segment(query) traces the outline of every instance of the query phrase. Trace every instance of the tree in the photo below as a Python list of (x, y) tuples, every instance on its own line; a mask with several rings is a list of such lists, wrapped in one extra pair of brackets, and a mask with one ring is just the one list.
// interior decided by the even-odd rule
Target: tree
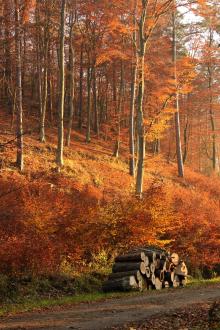
[(21, 14), (20, 16), (21, 9), (21, 5), (20, 0), (14, 0), (15, 12), (15, 38), (16, 60), (16, 92), (17, 98), (16, 96), (17, 116), (17, 128), (16, 132), (17, 136), (17, 156), (16, 163), (21, 172), (24, 168), (23, 141), (23, 112), (22, 89), (22, 73), (21, 68), (22, 70), (21, 57)]
[[(180, 127), (179, 106), (179, 93), (180, 92), (176, 91), (175, 100), (175, 109), (176, 107), (175, 115), (175, 122), (176, 142), (176, 152), (177, 156), (178, 174), (180, 177), (184, 177), (183, 159), (182, 155), (181, 138)], [(176, 61), (177, 57), (176, 40), (176, 15), (175, 10), (176, 5), (174, 0), (174, 7), (172, 15), (173, 35), (173, 57), (174, 75), (174, 79), (177, 89), (177, 74)]]
[(64, 163), (63, 158), (64, 133), (64, 108), (65, 86), (65, 72), (64, 53), (65, 31), (65, 18), (66, 0), (62, 0), (61, 3), (60, 24), (60, 46), (59, 51), (60, 61), (59, 66), (60, 64), (60, 77), (59, 98), (59, 108), (58, 117), (59, 115), (58, 124), (58, 136), (57, 155), (57, 159), (58, 171), (62, 167)]

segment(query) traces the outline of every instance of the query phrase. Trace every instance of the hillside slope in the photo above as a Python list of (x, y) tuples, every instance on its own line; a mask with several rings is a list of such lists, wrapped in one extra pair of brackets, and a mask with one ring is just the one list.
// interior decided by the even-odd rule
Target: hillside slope
[[(219, 262), (220, 248), (220, 182), (218, 177), (206, 177), (187, 168), (184, 179), (178, 178), (175, 163), (168, 164), (162, 156), (154, 157), (148, 154), (146, 161), (144, 188), (144, 197), (141, 202), (134, 197), (134, 179), (128, 175), (128, 157), (126, 140), (121, 147), (121, 155), (119, 159), (112, 157), (112, 140), (93, 137), (91, 144), (86, 144), (83, 133), (73, 131), (71, 147), (65, 149), (65, 165), (61, 173), (57, 173), (55, 161), (56, 143), (56, 130), (51, 128), (47, 130), (47, 142), (43, 144), (39, 143), (37, 133), (25, 134), (25, 169), (23, 173), (19, 173), (14, 165), (16, 152), (14, 141), (0, 148), (0, 185), (1, 189), (0, 218), (1, 263), (0, 271), (8, 273), (59, 271), (65, 265), (77, 267), (94, 262), (104, 254), (107, 262), (118, 250), (141, 244), (159, 244), (174, 248), (187, 258), (196, 266), (212, 265)], [(11, 133), (8, 117), (0, 116), (0, 141), (2, 145), (14, 137)], [(27, 121), (26, 129), (30, 126)]]

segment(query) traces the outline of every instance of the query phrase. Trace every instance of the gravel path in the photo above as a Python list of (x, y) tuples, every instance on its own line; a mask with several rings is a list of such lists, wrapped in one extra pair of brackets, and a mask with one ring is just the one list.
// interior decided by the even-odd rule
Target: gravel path
[[(9, 317), (0, 318), (0, 329), (52, 329), (57, 330), (70, 329), (97, 330), (126, 328), (125, 324), (133, 324), (147, 321), (160, 315), (161, 316), (173, 313), (179, 309), (189, 309), (198, 304), (210, 304), (216, 300), (220, 300), (220, 284), (205, 287), (179, 289), (157, 292), (147, 292), (142, 295), (117, 299), (112, 299), (104, 301), (91, 303), (85, 303), (73, 305), (61, 310), (43, 311), (28, 313), (24, 313)], [(131, 328), (128, 325), (127, 329)]]

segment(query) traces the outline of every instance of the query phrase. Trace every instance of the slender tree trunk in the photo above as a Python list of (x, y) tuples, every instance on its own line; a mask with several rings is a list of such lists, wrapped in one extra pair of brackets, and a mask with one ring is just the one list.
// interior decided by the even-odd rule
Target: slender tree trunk
[(80, 59), (80, 70), (79, 87), (79, 119), (78, 126), (80, 130), (82, 130), (83, 118), (83, 44), (81, 44)]
[[(176, 143), (176, 153), (177, 157), (178, 173), (179, 177), (184, 177), (184, 170), (182, 153), (181, 138), (180, 125), (179, 106), (179, 94), (177, 90), (176, 92), (176, 96), (175, 105), (176, 111), (174, 117), (175, 115), (175, 123)], [(177, 88), (177, 80), (176, 61), (177, 56), (176, 41), (176, 15), (175, 8), (172, 15), (173, 23), (173, 56), (174, 74), (174, 78), (176, 86)], [(175, 6), (175, 1), (174, 4)]]
[(114, 157), (118, 158), (119, 154), (120, 145), (121, 141), (121, 123), (122, 105), (123, 94), (124, 84), (124, 66), (122, 60), (121, 63), (121, 71), (120, 84), (120, 88), (118, 102), (118, 109), (117, 113), (118, 119), (117, 136), (115, 144), (115, 146), (113, 154)]
[[(132, 62), (132, 72), (131, 93), (131, 102), (130, 106), (129, 127), (129, 174), (132, 176), (136, 175), (135, 174), (135, 152), (134, 131), (134, 126), (135, 106), (136, 93), (137, 77), (137, 71), (138, 59), (136, 50), (134, 50), (135, 61), (134, 65)], [(134, 27), (133, 40), (136, 45), (136, 30), (135, 32), (136, 27), (135, 16), (134, 17)], [(135, 3), (135, 7), (134, 14), (136, 11), (136, 5)]]
[(61, 14), (60, 35), (60, 49), (59, 53), (60, 57), (60, 93), (59, 108), (58, 137), (57, 156), (57, 160), (58, 170), (62, 167), (64, 163), (63, 158), (63, 150), (64, 130), (63, 125), (64, 109), (65, 87), (65, 82), (64, 61), (64, 52), (65, 30), (65, 16), (66, 0), (62, 0), (61, 7)]
[(45, 31), (45, 43), (44, 48), (45, 46), (44, 53), (44, 71), (43, 82), (42, 109), (40, 119), (40, 140), (43, 144), (46, 140), (45, 135), (45, 125), (46, 111), (47, 105), (48, 87), (48, 43), (49, 45), (48, 37), (49, 39), (48, 32), (50, 31)]
[(71, 26), (69, 40), (69, 115), (67, 131), (66, 144), (68, 146), (70, 145), (71, 135), (73, 118), (74, 108), (74, 72), (75, 60), (74, 56), (73, 37), (73, 13), (71, 16)]
[(99, 137), (99, 113), (97, 103), (97, 94), (96, 77), (96, 70), (94, 67), (93, 76), (93, 98), (94, 114), (95, 118), (94, 123), (94, 130), (98, 137)]
[(15, 0), (15, 39), (16, 61), (16, 84), (17, 94), (16, 92), (17, 100), (17, 133), (16, 131), (17, 137), (17, 157), (16, 161), (17, 165), (21, 172), (22, 171), (23, 171), (24, 166), (23, 155), (23, 115), (22, 86), (22, 82), (21, 61), (21, 21), (20, 14), (20, 2), (19, 0)]
[(145, 64), (144, 59), (145, 61), (146, 46), (145, 31), (144, 33), (145, 27), (147, 5), (147, 1), (143, 0), (142, 3), (142, 14), (139, 23), (139, 46), (140, 48), (138, 54), (139, 69), (138, 78), (138, 87), (137, 110), (137, 140), (138, 148), (137, 152), (138, 160), (137, 166), (136, 187), (136, 195), (140, 198), (142, 197), (143, 189), (144, 168), (145, 150), (145, 134), (144, 125), (143, 108), (143, 104), (145, 84)]
[(36, 44), (37, 62), (38, 82), (38, 89), (39, 109), (39, 116), (40, 120), (39, 127), (40, 137), (41, 135), (41, 120), (43, 109), (42, 89), (42, 38), (40, 24), (39, 4), (39, 1), (37, 1), (35, 14), (36, 18)]
[(91, 139), (91, 87), (92, 71), (92, 67), (91, 69), (90, 63), (88, 63), (87, 74), (87, 119), (86, 136), (86, 143), (90, 143)]
[[(216, 169), (216, 158), (217, 160), (216, 153), (216, 128), (214, 112), (213, 105), (213, 84), (212, 65), (211, 60), (210, 58), (210, 63), (208, 66), (208, 79), (209, 99), (209, 110), (210, 120), (212, 135), (211, 137), (212, 141), (212, 154), (211, 158), (212, 162), (212, 168), (214, 172)], [(210, 49), (212, 47), (213, 39), (213, 33), (211, 28), (210, 27), (209, 36), (209, 45)]]

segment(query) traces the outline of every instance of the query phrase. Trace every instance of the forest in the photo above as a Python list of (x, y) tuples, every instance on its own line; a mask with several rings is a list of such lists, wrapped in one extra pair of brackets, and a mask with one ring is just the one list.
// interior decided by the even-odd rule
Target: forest
[(109, 270), (116, 255), (129, 249), (143, 245), (151, 245), (174, 250), (184, 258), (192, 275), (213, 277), (220, 273), (220, 155), (219, 140), (220, 118), (220, 2), (216, 0), (0, 0), (0, 281), (0, 297), (7, 295), (11, 287), (11, 277), (17, 281), (41, 277), (94, 275), (91, 281), (95, 283)]

